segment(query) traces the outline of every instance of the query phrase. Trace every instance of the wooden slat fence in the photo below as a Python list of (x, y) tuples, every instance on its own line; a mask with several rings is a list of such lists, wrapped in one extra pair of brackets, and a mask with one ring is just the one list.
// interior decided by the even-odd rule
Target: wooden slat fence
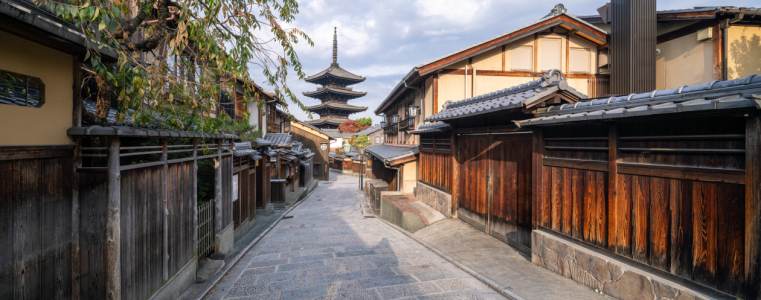
[[(70, 297), (72, 291), (71, 222), (72, 201), (71, 194), (71, 147), (55, 147), (56, 154), (51, 157), (41, 157), (12, 160), (4, 160), (0, 154), (0, 245), (5, 248), (0, 253), (0, 299), (61, 299)], [(9, 148), (11, 156), (27, 152)]]
[(615, 125), (566, 128), (552, 128), (544, 130), (541, 194), (537, 195), (537, 221), (538, 225), (633, 260), (739, 297), (744, 297), (745, 281), (745, 150), (744, 119), (703, 119), (669, 120)]
[(199, 224), (198, 229), (198, 256), (200, 260), (208, 257), (213, 253), (214, 247), (214, 201), (207, 201), (198, 207), (198, 220)]

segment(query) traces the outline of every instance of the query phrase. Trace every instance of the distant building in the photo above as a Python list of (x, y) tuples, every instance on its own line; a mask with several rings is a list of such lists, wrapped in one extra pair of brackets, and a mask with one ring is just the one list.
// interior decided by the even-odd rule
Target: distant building
[(334, 31), (333, 52), (333, 61), (330, 67), (316, 74), (305, 79), (305, 81), (316, 84), (323, 85), (315, 91), (302, 93), (306, 96), (320, 100), (321, 104), (306, 107), (311, 112), (320, 115), (319, 119), (305, 122), (321, 129), (336, 129), (341, 124), (349, 120), (349, 115), (354, 113), (366, 111), (367, 107), (356, 106), (347, 104), (349, 100), (365, 96), (367, 92), (354, 91), (349, 85), (355, 84), (365, 81), (364, 77), (353, 74), (339, 67), (337, 60), (337, 38)]

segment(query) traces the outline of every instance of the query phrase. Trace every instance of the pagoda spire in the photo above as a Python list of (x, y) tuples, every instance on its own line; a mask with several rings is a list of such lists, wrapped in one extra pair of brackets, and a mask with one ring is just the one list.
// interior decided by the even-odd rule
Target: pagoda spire
[(332, 65), (338, 65), (337, 60), (337, 27), (334, 27), (334, 31), (333, 48), (333, 61)]

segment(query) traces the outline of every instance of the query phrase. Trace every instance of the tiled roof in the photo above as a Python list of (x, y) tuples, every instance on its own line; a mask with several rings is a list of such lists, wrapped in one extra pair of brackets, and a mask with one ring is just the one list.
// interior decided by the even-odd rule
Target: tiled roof
[(366, 148), (366, 152), (371, 155), (381, 160), (388, 162), (395, 159), (411, 155), (417, 154), (419, 151), (417, 146), (404, 146), (382, 145), (375, 146)]
[(454, 102), (447, 101), (444, 105), (444, 109), (438, 113), (424, 119), (429, 122), (455, 119), (518, 108), (522, 108), (557, 92), (564, 92), (564, 95), (575, 100), (588, 98), (587, 97), (569, 86), (559, 70), (550, 70), (547, 74), (543, 76), (538, 80), (516, 86), (498, 91)]
[(341, 138), (349, 138), (351, 137), (351, 133), (343, 133), (341, 132), (337, 129), (322, 129), (323, 132), (328, 135), (332, 138), (336, 139)]
[(314, 83), (325, 77), (333, 77), (343, 79), (349, 81), (353, 81), (357, 83), (364, 81), (366, 77), (359, 76), (352, 73), (341, 68), (336, 64), (314, 75), (305, 78), (305, 81)]
[(90, 126), (72, 127), (67, 130), (67, 135), (72, 136), (109, 136), (132, 137), (143, 137), (147, 138), (156, 137), (178, 138), (233, 139), (238, 139), (237, 135), (218, 133), (209, 133), (182, 131), (160, 129), (144, 128), (125, 126), (114, 126), (104, 127), (96, 125)]
[(315, 91), (307, 92), (303, 92), (302, 94), (308, 97), (316, 98), (320, 95), (330, 93), (342, 95), (344, 96), (359, 97), (363, 96), (367, 94), (366, 92), (356, 91), (345, 89), (330, 87), (324, 87)]
[(450, 124), (443, 122), (436, 122), (434, 123), (422, 123), (418, 125), (416, 130), (409, 131), (410, 134), (433, 133), (438, 132), (442, 132), (450, 130), (451, 128)]
[(235, 143), (233, 145), (233, 154), (235, 157), (239, 157), (243, 156), (252, 155), (258, 154), (258, 151), (251, 148), (251, 143), (246, 141), (247, 142)]
[(290, 133), (269, 133), (263, 138), (269, 141), (276, 147), (291, 147), (292, 143), (291, 141), (291, 137)]
[[(741, 8), (734, 6), (704, 6), (700, 7), (697, 7), (681, 9), (663, 10), (656, 11), (658, 15), (665, 14), (689, 13), (710, 12), (714, 12), (723, 14), (726, 13), (734, 13), (738, 12)], [(579, 15), (575, 17), (586, 21), (590, 23), (597, 24), (603, 23), (601, 18), (599, 14), (592, 15)], [(761, 9), (753, 7), (745, 9), (744, 13), (748, 15), (752, 14), (757, 15), (761, 14)], [(703, 16), (697, 18), (704, 19), (707, 17)], [(688, 17), (683, 19), (689, 19)]]
[(307, 110), (313, 111), (322, 109), (327, 108), (331, 108), (341, 110), (347, 110), (359, 112), (364, 111), (368, 109), (368, 107), (360, 106), (356, 106), (347, 104), (339, 103), (322, 103), (324, 104), (320, 104), (311, 106), (306, 106)]
[(309, 128), (324, 134), (327, 135), (332, 138), (328, 133), (324, 131), (326, 129), (320, 129), (316, 127), (311, 124), (307, 123), (306, 121), (302, 121), (296, 120), (296, 122)]
[(761, 75), (751, 75), (745, 78), (726, 81), (712, 81), (708, 83), (665, 90), (657, 90), (647, 93), (633, 94), (626, 96), (610, 97), (540, 109), (537, 113), (536, 118), (514, 122), (519, 126), (565, 123), (595, 120), (612, 120), (624, 118), (643, 116), (664, 115), (701, 111), (736, 109), (761, 109)]
[(348, 119), (344, 119), (326, 118), (322, 118), (318, 119), (306, 121), (303, 122), (313, 125), (318, 125), (327, 124), (336, 125), (340, 125), (348, 121)]
[(369, 135), (377, 131), (382, 129), (383, 128), (379, 125), (375, 125), (368, 128), (353, 134), (351, 135), (360, 135), (362, 134)]
[(262, 147), (272, 146), (273, 144), (273, 143), (263, 138), (257, 138), (257, 140), (256, 141), (259, 146)]

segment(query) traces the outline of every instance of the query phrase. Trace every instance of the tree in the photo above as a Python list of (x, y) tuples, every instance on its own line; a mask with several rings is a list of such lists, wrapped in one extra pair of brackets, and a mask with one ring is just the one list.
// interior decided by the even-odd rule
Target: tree
[[(89, 39), (84, 70), (90, 77), (85, 82), (96, 83), (87, 87), (87, 94), (97, 99), (98, 109), (94, 115), (83, 109), (84, 121), (103, 123), (112, 99), (119, 102), (118, 120), (129, 118), (139, 124), (158, 124), (175, 129), (216, 130), (221, 122), (210, 117), (218, 110), (220, 96), (235, 91), (236, 80), (250, 78), (248, 66), (259, 67), (278, 99), (289, 99), (305, 111), (304, 106), (291, 91), (285, 82), (289, 70), (294, 70), (300, 79), (305, 76), (293, 45), (301, 40), (313, 46), (309, 37), (298, 29), (283, 27), (294, 21), (298, 8), (297, 0), (112, 0), (31, 0), (36, 4), (43, 7), (80, 28)], [(241, 102), (248, 103), (255, 101), (261, 107), (263, 103), (252, 84), (248, 84)], [(110, 63), (103, 60), (100, 53), (106, 52), (114, 53), (118, 61)]]
[(360, 126), (356, 120), (349, 120), (338, 126), (339, 132), (346, 133), (354, 133), (358, 132), (367, 128), (369, 128), (369, 126)]
[(365, 148), (371, 144), (371, 142), (368, 137), (368, 136), (364, 134), (361, 134), (354, 140), (352, 145), (358, 150), (364, 149)]
[(361, 118), (357, 119), (357, 121), (360, 126), (372, 126), (372, 119), (369, 117), (363, 117), (365, 118)]

